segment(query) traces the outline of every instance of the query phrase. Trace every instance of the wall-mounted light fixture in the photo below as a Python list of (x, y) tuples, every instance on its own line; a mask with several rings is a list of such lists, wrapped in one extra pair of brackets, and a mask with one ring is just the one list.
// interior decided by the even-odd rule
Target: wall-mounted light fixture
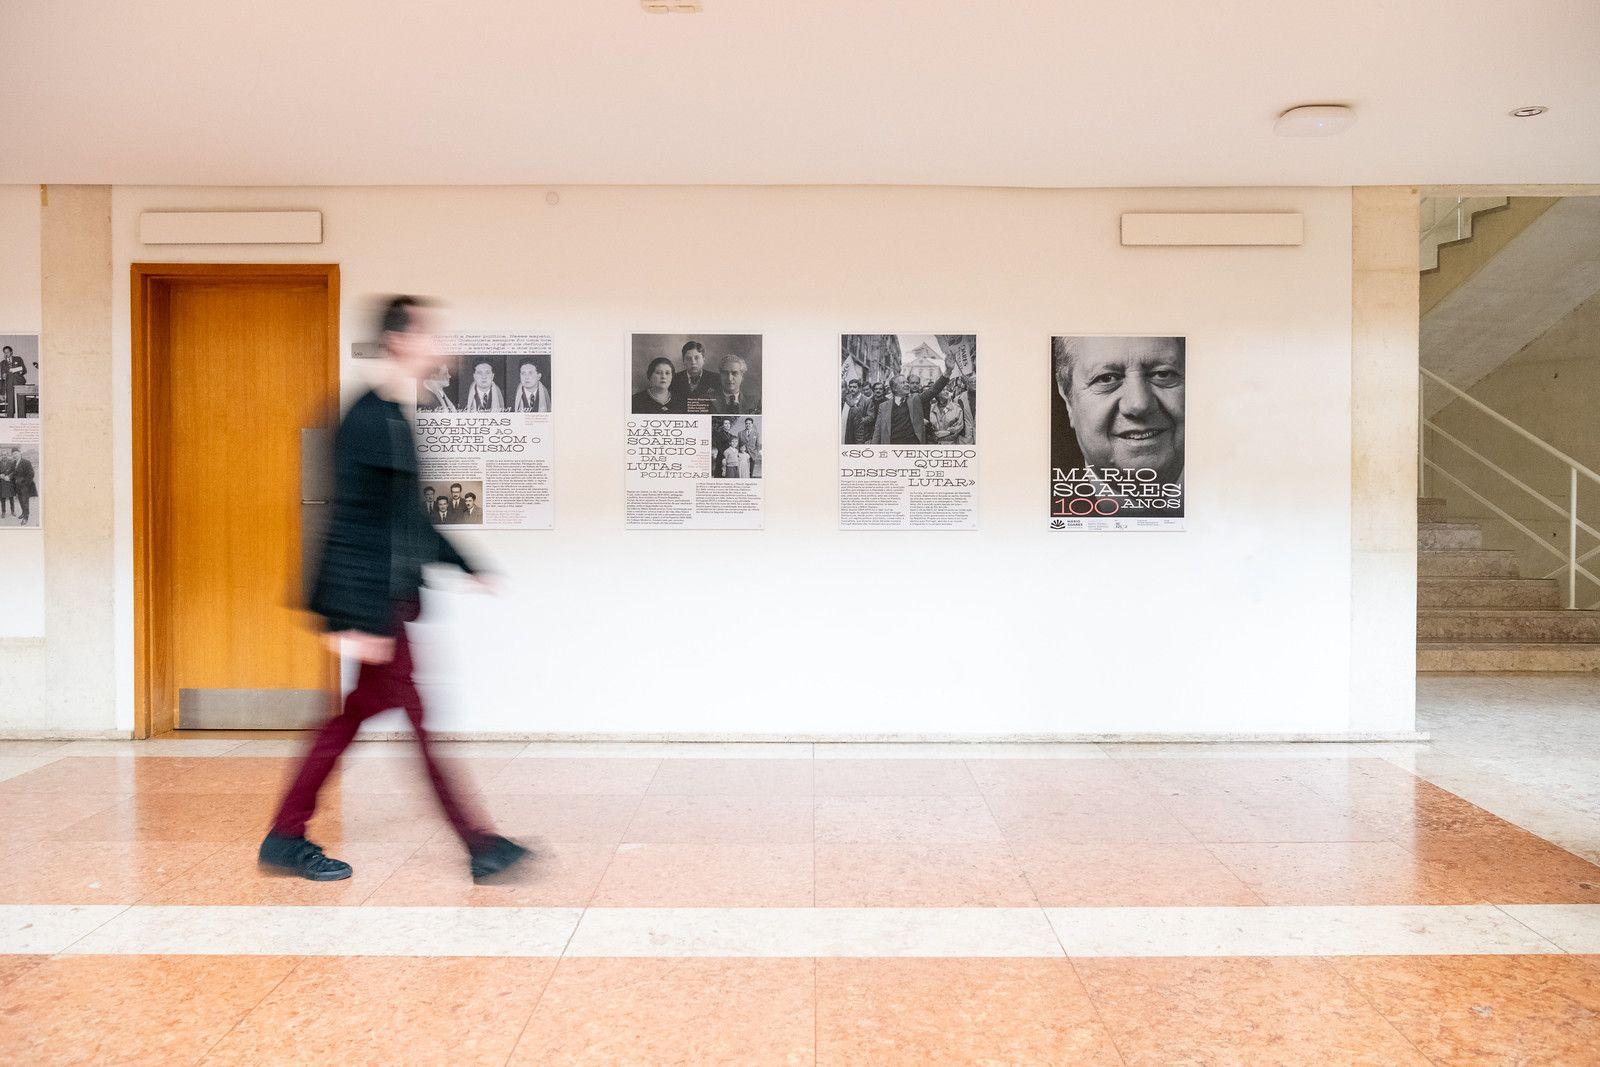
[(1337, 135), (1344, 132), (1354, 124), (1356, 117), (1352, 108), (1344, 105), (1319, 104), (1294, 107), (1282, 113), (1275, 122), (1274, 130), (1279, 136), (1296, 137), (1320, 137)]

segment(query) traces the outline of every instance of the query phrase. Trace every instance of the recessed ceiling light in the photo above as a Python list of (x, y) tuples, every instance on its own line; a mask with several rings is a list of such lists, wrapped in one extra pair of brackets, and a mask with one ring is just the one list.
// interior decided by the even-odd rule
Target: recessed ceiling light
[(1534, 117), (1544, 114), (1548, 111), (1548, 107), (1535, 105), (1516, 108), (1509, 113), (1513, 117), (1523, 118)]
[(701, 9), (701, 0), (641, 0), (641, 6), (644, 11), (650, 13), (698, 13)]
[(1355, 113), (1350, 107), (1342, 105), (1306, 105), (1293, 108), (1281, 114), (1276, 121), (1274, 129), (1278, 135), (1293, 137), (1316, 137), (1337, 135), (1350, 128), (1355, 123)]

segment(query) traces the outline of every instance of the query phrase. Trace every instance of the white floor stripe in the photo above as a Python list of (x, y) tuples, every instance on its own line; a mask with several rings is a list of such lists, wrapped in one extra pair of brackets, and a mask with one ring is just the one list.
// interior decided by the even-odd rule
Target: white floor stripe
[(1494, 906), (1348, 906), (1336, 907), (1063, 908), (1045, 909), (1069, 956), (1294, 956), (1524, 954), (1560, 952), (1557, 946)]
[(0, 954), (56, 954), (125, 910), (125, 905), (2, 905), (0, 909)]
[(69, 954), (176, 954), (195, 955), (436, 956), (501, 957), (560, 956), (582, 910), (549, 908), (242, 906), (238, 907), (134, 906), (69, 946)]
[(1502, 910), (1545, 937), (1567, 952), (1581, 954), (1600, 954), (1600, 906), (1586, 905), (1558, 905), (1514, 905), (1502, 906)]
[(1042, 910), (1032, 908), (868, 909), (785, 908), (755, 909), (712, 908), (594, 909), (585, 912), (566, 954), (576, 956), (631, 957), (735, 956), (786, 957), (1060, 957), (1063, 952)]
[(622, 957), (1043, 957), (1081, 957), (1435, 955), (1600, 953), (1600, 905), (1161, 908), (882, 908), (878, 909), (688, 908), (626, 909), (421, 907), (213, 906), (84, 906), (0, 905), (0, 954), (345, 955), (501, 957), (607, 956)]

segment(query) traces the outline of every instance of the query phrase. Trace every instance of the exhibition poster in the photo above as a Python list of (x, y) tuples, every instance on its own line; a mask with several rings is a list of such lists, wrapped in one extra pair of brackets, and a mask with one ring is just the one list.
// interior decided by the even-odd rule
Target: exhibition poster
[(625, 522), (628, 529), (761, 529), (764, 517), (762, 374), (762, 337), (758, 334), (632, 334), (628, 354), (630, 395), (625, 436)]
[(41, 524), (40, 488), (42, 484), (40, 402), (40, 352), (38, 334), (0, 334), (0, 528), (38, 528)]
[(1168, 531), (1185, 529), (1185, 452), (1184, 435), (1186, 338), (1166, 336), (1054, 336), (1050, 342), (1051, 452), (1049, 527), (1054, 530), (1105, 531)]
[(940, 530), (977, 528), (977, 348), (975, 335), (889, 334), (851, 334), (840, 337), (839, 508), (841, 529)]
[(548, 529), (554, 526), (551, 340), (546, 334), (452, 334), (439, 338), (444, 359), (418, 386), (416, 424), (423, 503), (436, 525), (477, 527), (485, 529)]

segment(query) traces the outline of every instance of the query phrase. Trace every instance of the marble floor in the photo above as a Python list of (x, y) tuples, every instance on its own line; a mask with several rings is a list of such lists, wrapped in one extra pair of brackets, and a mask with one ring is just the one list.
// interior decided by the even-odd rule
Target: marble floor
[(358, 744), (325, 795), (311, 835), (356, 868), (350, 881), (324, 884), (261, 877), (253, 853), (299, 741), (215, 736), (138, 742), (0, 742), (0, 824), (9, 846), (0, 873), (0, 1063), (534, 1063), (1600, 1064), (1600, 677), (1425, 677), (1418, 685), (1423, 742), (1349, 745), (954, 745), (453, 743), (449, 764), (500, 828), (539, 850), (525, 878), (477, 886), (402, 742)]

